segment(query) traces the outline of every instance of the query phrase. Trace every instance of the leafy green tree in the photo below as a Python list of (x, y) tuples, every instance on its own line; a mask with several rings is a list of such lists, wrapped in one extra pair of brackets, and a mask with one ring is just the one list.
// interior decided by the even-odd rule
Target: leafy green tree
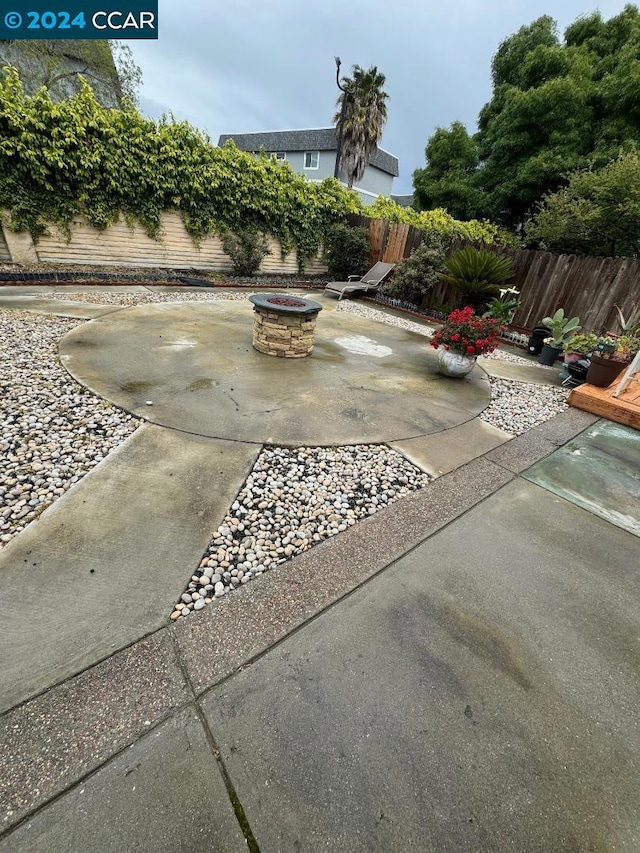
[(44, 86), (55, 101), (72, 97), (80, 92), (82, 78), (90, 85), (99, 102), (108, 107), (118, 107), (126, 100), (137, 104), (138, 93), (142, 80), (142, 71), (134, 60), (130, 46), (125, 42), (114, 40), (42, 40), (0, 41), (0, 66), (6, 66), (4, 70), (0, 70), (0, 77), (6, 76), (8, 66), (17, 70), (25, 90), (28, 94), (34, 94)]
[(549, 16), (543, 16), (504, 41), (492, 61), (493, 98), (480, 112), (477, 139), (482, 170), (475, 177), (483, 191), (491, 215), (513, 227), (522, 225), (528, 213), (545, 192), (556, 189), (563, 183), (566, 173), (584, 164), (593, 146), (590, 124), (593, 118), (592, 102), (591, 64), (578, 50), (560, 44), (555, 23)]
[(640, 152), (633, 152), (621, 156), (603, 168), (578, 170), (572, 174), (567, 186), (546, 196), (538, 211), (525, 228), (528, 239), (545, 248), (555, 249), (563, 252), (594, 255), (627, 255), (638, 256), (640, 252)]
[(338, 109), (333, 119), (338, 133), (342, 132), (342, 147), (339, 167), (346, 173), (349, 190), (361, 178), (382, 136), (383, 129), (387, 119), (387, 110), (386, 103), (388, 96), (384, 89), (386, 78), (374, 65), (366, 70), (355, 64), (352, 68), (352, 77), (343, 77), (341, 82), (344, 89), (337, 101)]
[[(472, 199), (474, 216), (491, 218), (519, 230), (545, 194), (556, 192), (567, 183), (569, 173), (592, 166), (600, 168), (623, 152), (640, 148), (640, 13), (635, 5), (627, 5), (621, 13), (605, 22), (599, 13), (579, 18), (567, 28), (561, 41), (554, 20), (545, 15), (503, 41), (492, 61), (493, 95), (479, 114), (477, 134), (471, 139), (477, 147), (477, 167), (440, 169), (430, 162), (438, 163), (438, 148), (444, 141), (452, 154), (456, 152), (451, 140), (437, 131), (427, 145), (427, 168), (415, 173), (416, 194), (422, 203), (447, 199), (452, 206), (462, 199)], [(456, 138), (463, 139), (464, 127), (459, 126)]]
[(425, 210), (436, 208), (444, 208), (455, 218), (466, 220), (473, 218), (478, 207), (478, 193), (471, 179), (478, 168), (478, 155), (477, 144), (460, 121), (455, 121), (449, 129), (439, 127), (428, 142), (425, 151), (427, 164), (425, 168), (414, 170), (414, 196), (418, 209)]
[(126, 100), (137, 106), (139, 102), (139, 91), (143, 80), (142, 70), (139, 65), (135, 62), (131, 48), (129, 44), (120, 40), (108, 40), (118, 81), (121, 102)]
[(518, 32), (501, 43), (492, 62), (492, 78), (495, 89), (504, 84), (523, 89), (529, 88), (531, 84), (530, 66), (533, 54), (556, 48), (558, 44), (557, 28), (554, 20), (549, 16), (542, 16), (528, 26), (522, 26)]

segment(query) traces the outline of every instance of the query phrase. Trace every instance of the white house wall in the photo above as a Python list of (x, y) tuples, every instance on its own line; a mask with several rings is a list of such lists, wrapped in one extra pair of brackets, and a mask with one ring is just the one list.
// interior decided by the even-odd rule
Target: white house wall
[[(369, 165), (365, 171), (362, 180), (354, 184), (354, 188), (359, 191), (360, 198), (365, 205), (373, 204), (379, 194), (389, 198), (393, 190), (393, 176), (379, 169), (375, 166)], [(285, 152), (287, 162), (296, 173), (306, 176), (309, 181), (321, 181), (328, 177), (334, 177), (336, 151), (322, 150), (319, 154), (319, 163), (317, 169), (304, 169), (304, 158), (305, 152), (299, 151), (289, 151)], [(346, 185), (347, 181), (346, 173), (342, 172), (338, 178)]]

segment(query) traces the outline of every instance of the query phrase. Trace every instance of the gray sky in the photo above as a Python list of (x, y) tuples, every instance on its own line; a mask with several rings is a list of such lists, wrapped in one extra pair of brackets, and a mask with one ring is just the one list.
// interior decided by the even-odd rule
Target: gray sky
[(169, 111), (208, 132), (215, 144), (219, 134), (331, 126), (336, 98), (334, 55), (340, 56), (346, 73), (354, 63), (366, 67), (374, 65), (386, 75), (389, 115), (381, 145), (399, 158), (400, 177), (394, 181), (394, 193), (412, 192), (412, 170), (424, 164), (424, 146), (435, 129), (461, 119), (473, 132), (479, 110), (491, 96), (490, 61), (501, 41), (541, 15), (549, 14), (557, 21), (560, 32), (580, 15), (599, 9), (605, 19), (619, 13), (626, 5), (620, 0), (567, 0), (401, 0), (397, 2), (374, 0), (230, 0), (215, 3), (208, 0), (159, 0), (159, 41), (129, 41), (144, 78), (140, 107), (152, 118)]

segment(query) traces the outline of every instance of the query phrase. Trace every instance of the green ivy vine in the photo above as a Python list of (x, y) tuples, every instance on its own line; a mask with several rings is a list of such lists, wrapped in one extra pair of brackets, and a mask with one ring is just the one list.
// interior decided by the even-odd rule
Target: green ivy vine
[(9, 212), (11, 229), (30, 231), (36, 241), (51, 222), (70, 234), (71, 219), (81, 211), (95, 228), (103, 230), (124, 215), (127, 222), (139, 221), (152, 239), (161, 238), (161, 214), (168, 210), (178, 211), (195, 244), (208, 235), (253, 226), (280, 239), (283, 255), (296, 248), (300, 265), (319, 250), (328, 228), (347, 213), (363, 210), (359, 199), (332, 178), (313, 184), (284, 164), (239, 151), (231, 142), (221, 149), (213, 145), (205, 134), (187, 123), (164, 118), (157, 122), (144, 117), (130, 105), (118, 111), (100, 106), (87, 82), (76, 96), (55, 104), (44, 87), (32, 97), (25, 94), (16, 71), (7, 69), (7, 76), (0, 83), (0, 207)]

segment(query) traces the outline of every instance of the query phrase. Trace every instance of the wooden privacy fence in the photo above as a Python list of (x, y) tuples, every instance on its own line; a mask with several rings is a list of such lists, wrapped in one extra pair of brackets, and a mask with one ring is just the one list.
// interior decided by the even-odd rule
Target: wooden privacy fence
[(521, 307), (513, 320), (515, 324), (530, 328), (562, 306), (569, 316), (579, 315), (583, 329), (598, 332), (617, 328), (616, 304), (627, 316), (640, 301), (640, 261), (634, 259), (614, 258), (582, 257), (527, 250), (508, 250), (503, 253), (512, 257), (516, 268), (513, 284), (520, 292)]
[[(519, 290), (522, 305), (514, 319), (514, 325), (530, 329), (561, 306), (569, 316), (579, 315), (583, 329), (597, 331), (617, 328), (616, 304), (627, 316), (635, 305), (640, 305), (640, 260), (621, 258), (580, 257), (573, 255), (560, 255), (549, 252), (486, 246), (490, 249), (513, 258), (516, 273), (509, 284)], [(396, 224), (380, 219), (372, 219), (353, 213), (349, 217), (350, 225), (367, 227), (369, 231), (370, 265), (380, 260), (396, 263), (407, 257), (423, 242), (424, 232), (405, 224)], [(456, 294), (445, 284), (431, 291), (422, 307), (454, 306)], [(467, 245), (462, 240), (454, 246)]]

